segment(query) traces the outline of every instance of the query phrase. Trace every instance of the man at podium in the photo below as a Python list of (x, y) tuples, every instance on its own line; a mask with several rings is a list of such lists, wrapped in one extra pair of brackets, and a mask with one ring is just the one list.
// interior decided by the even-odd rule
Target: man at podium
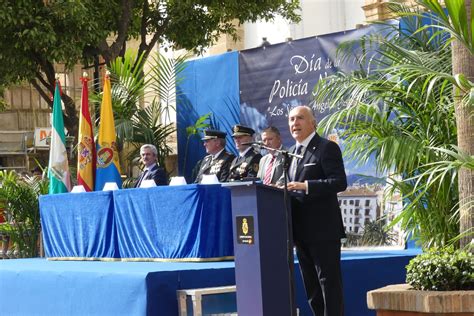
[(301, 191), (303, 195), (291, 198), (294, 244), (295, 244), (308, 301), (315, 315), (335, 316), (344, 315), (342, 281), (340, 265), (341, 240), (345, 235), (341, 214), (337, 197), (337, 193), (346, 190), (347, 182), (341, 151), (337, 144), (319, 136), (316, 132), (316, 121), (310, 108), (306, 106), (297, 106), (289, 112), (289, 126), (290, 132), (296, 143), (289, 151), (302, 157), (293, 159), (290, 165), (288, 191)]

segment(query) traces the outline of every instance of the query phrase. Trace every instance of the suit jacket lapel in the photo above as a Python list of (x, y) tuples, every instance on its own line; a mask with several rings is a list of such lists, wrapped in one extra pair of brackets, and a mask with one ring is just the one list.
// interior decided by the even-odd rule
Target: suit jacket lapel
[(318, 134), (315, 134), (315, 135), (311, 140), (309, 143), (307, 148), (305, 148), (304, 154), (302, 159), (298, 163), (296, 172), (295, 179), (299, 179), (299, 177), (304, 167), (304, 165), (308, 163), (311, 159), (311, 158), (315, 153), (317, 149), (318, 145), (320, 141), (320, 138)]
[(203, 173), (206, 172), (209, 168), (210, 170), (212, 160), (212, 156), (209, 156), (205, 157), (204, 165), (202, 169)]
[(149, 180), (149, 179), (153, 179), (154, 177), (154, 175), (158, 169), (158, 165), (156, 164), (153, 168), (149, 170), (144, 179)]

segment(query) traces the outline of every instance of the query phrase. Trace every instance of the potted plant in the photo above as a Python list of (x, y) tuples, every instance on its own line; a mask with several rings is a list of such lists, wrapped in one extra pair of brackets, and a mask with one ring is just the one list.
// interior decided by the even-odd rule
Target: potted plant
[(377, 311), (378, 316), (413, 315), (408, 313), (418, 313), (432, 315), (473, 315), (474, 311), (474, 255), (468, 251), (458, 250), (451, 248), (433, 249), (412, 259), (407, 266), (406, 284), (391, 285), (367, 292), (367, 303), (369, 308)]

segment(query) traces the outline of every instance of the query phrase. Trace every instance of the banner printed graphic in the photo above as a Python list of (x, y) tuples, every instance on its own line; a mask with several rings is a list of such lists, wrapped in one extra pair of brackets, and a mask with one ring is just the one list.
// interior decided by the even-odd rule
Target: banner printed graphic
[[(334, 74), (339, 70), (349, 71), (357, 68), (356, 63), (352, 60), (342, 62), (336, 58), (336, 51), (339, 44), (350, 40), (354, 40), (376, 31), (378, 26), (371, 26), (360, 29), (308, 38), (242, 51), (239, 58), (240, 104), (240, 116), (242, 124), (250, 126), (259, 133), (268, 126), (275, 126), (280, 130), (284, 146), (290, 146), (295, 143), (288, 130), (288, 114), (292, 108), (301, 105), (307, 105), (311, 107), (318, 122), (329, 113), (327, 102), (315, 103), (313, 95), (313, 90), (316, 83), (320, 80)], [(375, 176), (375, 163), (371, 160), (367, 165), (356, 167), (354, 163), (345, 161), (347, 174), (360, 174)], [(344, 150), (344, 142), (339, 137), (338, 131), (334, 130), (331, 135), (323, 135), (338, 143), (342, 150)]]

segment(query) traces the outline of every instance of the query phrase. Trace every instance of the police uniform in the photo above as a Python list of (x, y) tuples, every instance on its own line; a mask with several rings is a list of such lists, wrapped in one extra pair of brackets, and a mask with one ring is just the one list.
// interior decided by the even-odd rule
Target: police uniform
[[(230, 166), (235, 156), (224, 149), (218, 154), (217, 158), (213, 156), (215, 155), (210, 154), (204, 157), (201, 161), (196, 178), (195, 183), (200, 183), (204, 175), (214, 175), (218, 178), (219, 182), (226, 182), (228, 179)], [(205, 130), (202, 140), (207, 140), (219, 138), (225, 139), (226, 133), (216, 130)]]
[[(229, 181), (237, 181), (245, 179), (243, 178), (257, 177), (259, 166), (259, 162), (262, 157), (262, 155), (250, 147), (244, 155), (243, 157), (239, 156), (234, 159), (230, 167)], [(256, 132), (252, 129), (241, 125), (235, 125), (233, 128), (233, 136), (242, 136), (246, 135), (251, 136)]]

